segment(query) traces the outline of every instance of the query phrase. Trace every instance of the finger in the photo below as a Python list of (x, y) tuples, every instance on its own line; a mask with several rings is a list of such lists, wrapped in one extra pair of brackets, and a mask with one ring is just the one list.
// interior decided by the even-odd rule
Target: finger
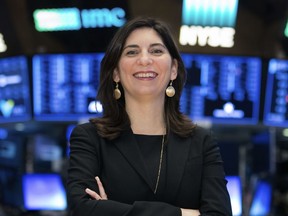
[(89, 196), (90, 194), (90, 197), (97, 200), (101, 200), (102, 199), (101, 196), (94, 191), (88, 188), (86, 188), (85, 191)]
[(97, 182), (99, 190), (99, 191), (101, 198), (107, 200), (108, 199), (104, 188), (102, 183), (99, 177), (97, 175), (95, 178)]

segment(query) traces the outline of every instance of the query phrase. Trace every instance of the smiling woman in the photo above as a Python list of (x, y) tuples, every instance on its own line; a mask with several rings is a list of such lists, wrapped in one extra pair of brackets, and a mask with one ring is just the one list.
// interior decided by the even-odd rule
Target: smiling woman
[(179, 102), (186, 77), (186, 71), (178, 50), (165, 23), (151, 18), (137, 18), (126, 23), (115, 35), (109, 45), (101, 64), (100, 84), (97, 96), (103, 106), (103, 116), (91, 119), (89, 123), (81, 124), (74, 129), (71, 135), (70, 142), (71, 146), (67, 185), (68, 189), (69, 207), (71, 215), (136, 216), (141, 215), (150, 216), (154, 215), (163, 216), (232, 215), (229, 195), (227, 189), (223, 164), (218, 146), (211, 133), (193, 124), (191, 120), (179, 111)]
[(177, 69), (178, 65), (176, 60), (173, 60), (159, 35), (158, 35), (156, 31), (150, 28), (141, 28), (133, 31), (127, 39), (117, 67), (114, 71), (114, 80), (116, 83), (120, 82), (124, 90), (126, 103), (133, 103), (136, 99), (138, 104), (140, 100), (146, 100), (147, 97), (153, 97), (153, 105), (155, 105), (155, 109), (162, 108), (165, 96), (165, 90), (170, 80), (174, 80), (177, 76)]

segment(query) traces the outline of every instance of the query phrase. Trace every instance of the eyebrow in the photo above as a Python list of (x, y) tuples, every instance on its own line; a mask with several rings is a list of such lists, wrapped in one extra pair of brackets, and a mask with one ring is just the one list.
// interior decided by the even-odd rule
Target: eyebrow
[[(165, 45), (161, 43), (153, 43), (152, 45), (151, 43), (149, 47), (161, 46), (166, 49), (167, 49)], [(123, 48), (123, 50), (127, 49), (128, 48), (139, 48), (139, 45), (133, 44), (129, 45), (128, 45)]]

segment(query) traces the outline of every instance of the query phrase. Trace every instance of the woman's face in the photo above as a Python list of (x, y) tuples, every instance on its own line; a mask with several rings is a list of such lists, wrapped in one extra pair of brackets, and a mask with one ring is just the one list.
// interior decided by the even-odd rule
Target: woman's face
[(147, 97), (160, 97), (164, 98), (165, 94), (165, 90), (170, 80), (174, 80), (177, 76), (177, 61), (172, 59), (162, 40), (155, 30), (148, 28), (141, 28), (133, 31), (127, 39), (117, 67), (114, 71), (114, 81), (122, 83), (125, 93), (125, 98), (130, 97), (138, 98)]

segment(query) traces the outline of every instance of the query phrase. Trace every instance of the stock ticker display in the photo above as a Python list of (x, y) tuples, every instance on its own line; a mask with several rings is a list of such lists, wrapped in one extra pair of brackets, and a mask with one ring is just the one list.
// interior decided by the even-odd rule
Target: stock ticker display
[(288, 60), (272, 59), (269, 61), (268, 68), (267, 83), (266, 87), (265, 110), (263, 122), (268, 126), (272, 126), (287, 127), (288, 125)]
[(261, 59), (256, 57), (209, 55), (202, 55), (182, 54), (183, 59), (187, 72), (187, 81), (183, 91), (182, 97), (180, 103), (182, 112), (186, 113), (196, 122), (206, 121), (218, 124), (246, 124), (253, 125), (258, 123), (259, 117), (260, 96), (261, 86), (261, 68), (262, 66)]
[(26, 57), (22, 56), (15, 56), (13, 57), (6, 57), (0, 59), (0, 123), (20, 122), (30, 120), (31, 116), (31, 103), (29, 87), (29, 79), (28, 62)]
[(102, 107), (100, 103), (96, 101), (97, 88), (99, 83), (99, 75), (100, 65), (103, 55), (102, 53), (95, 54), (89, 53), (85, 54), (42, 54), (34, 55), (32, 59), (34, 103), (34, 119), (41, 121), (77, 121), (84, 120), (102, 113)]
[[(183, 59), (187, 70), (188, 77), (181, 99), (181, 108), (183, 112), (187, 114), (195, 121), (211, 121), (212, 123), (229, 124), (257, 124), (259, 119), (260, 89), (261, 91), (261, 62), (260, 58), (252, 57), (241, 57), (213, 55), (204, 55), (182, 54)], [(93, 54), (59, 54), (35, 55), (32, 59), (33, 67), (34, 119), (42, 121), (77, 121), (102, 114), (102, 105), (95, 99), (99, 82), (99, 77), (100, 63), (103, 56), (103, 53)]]

